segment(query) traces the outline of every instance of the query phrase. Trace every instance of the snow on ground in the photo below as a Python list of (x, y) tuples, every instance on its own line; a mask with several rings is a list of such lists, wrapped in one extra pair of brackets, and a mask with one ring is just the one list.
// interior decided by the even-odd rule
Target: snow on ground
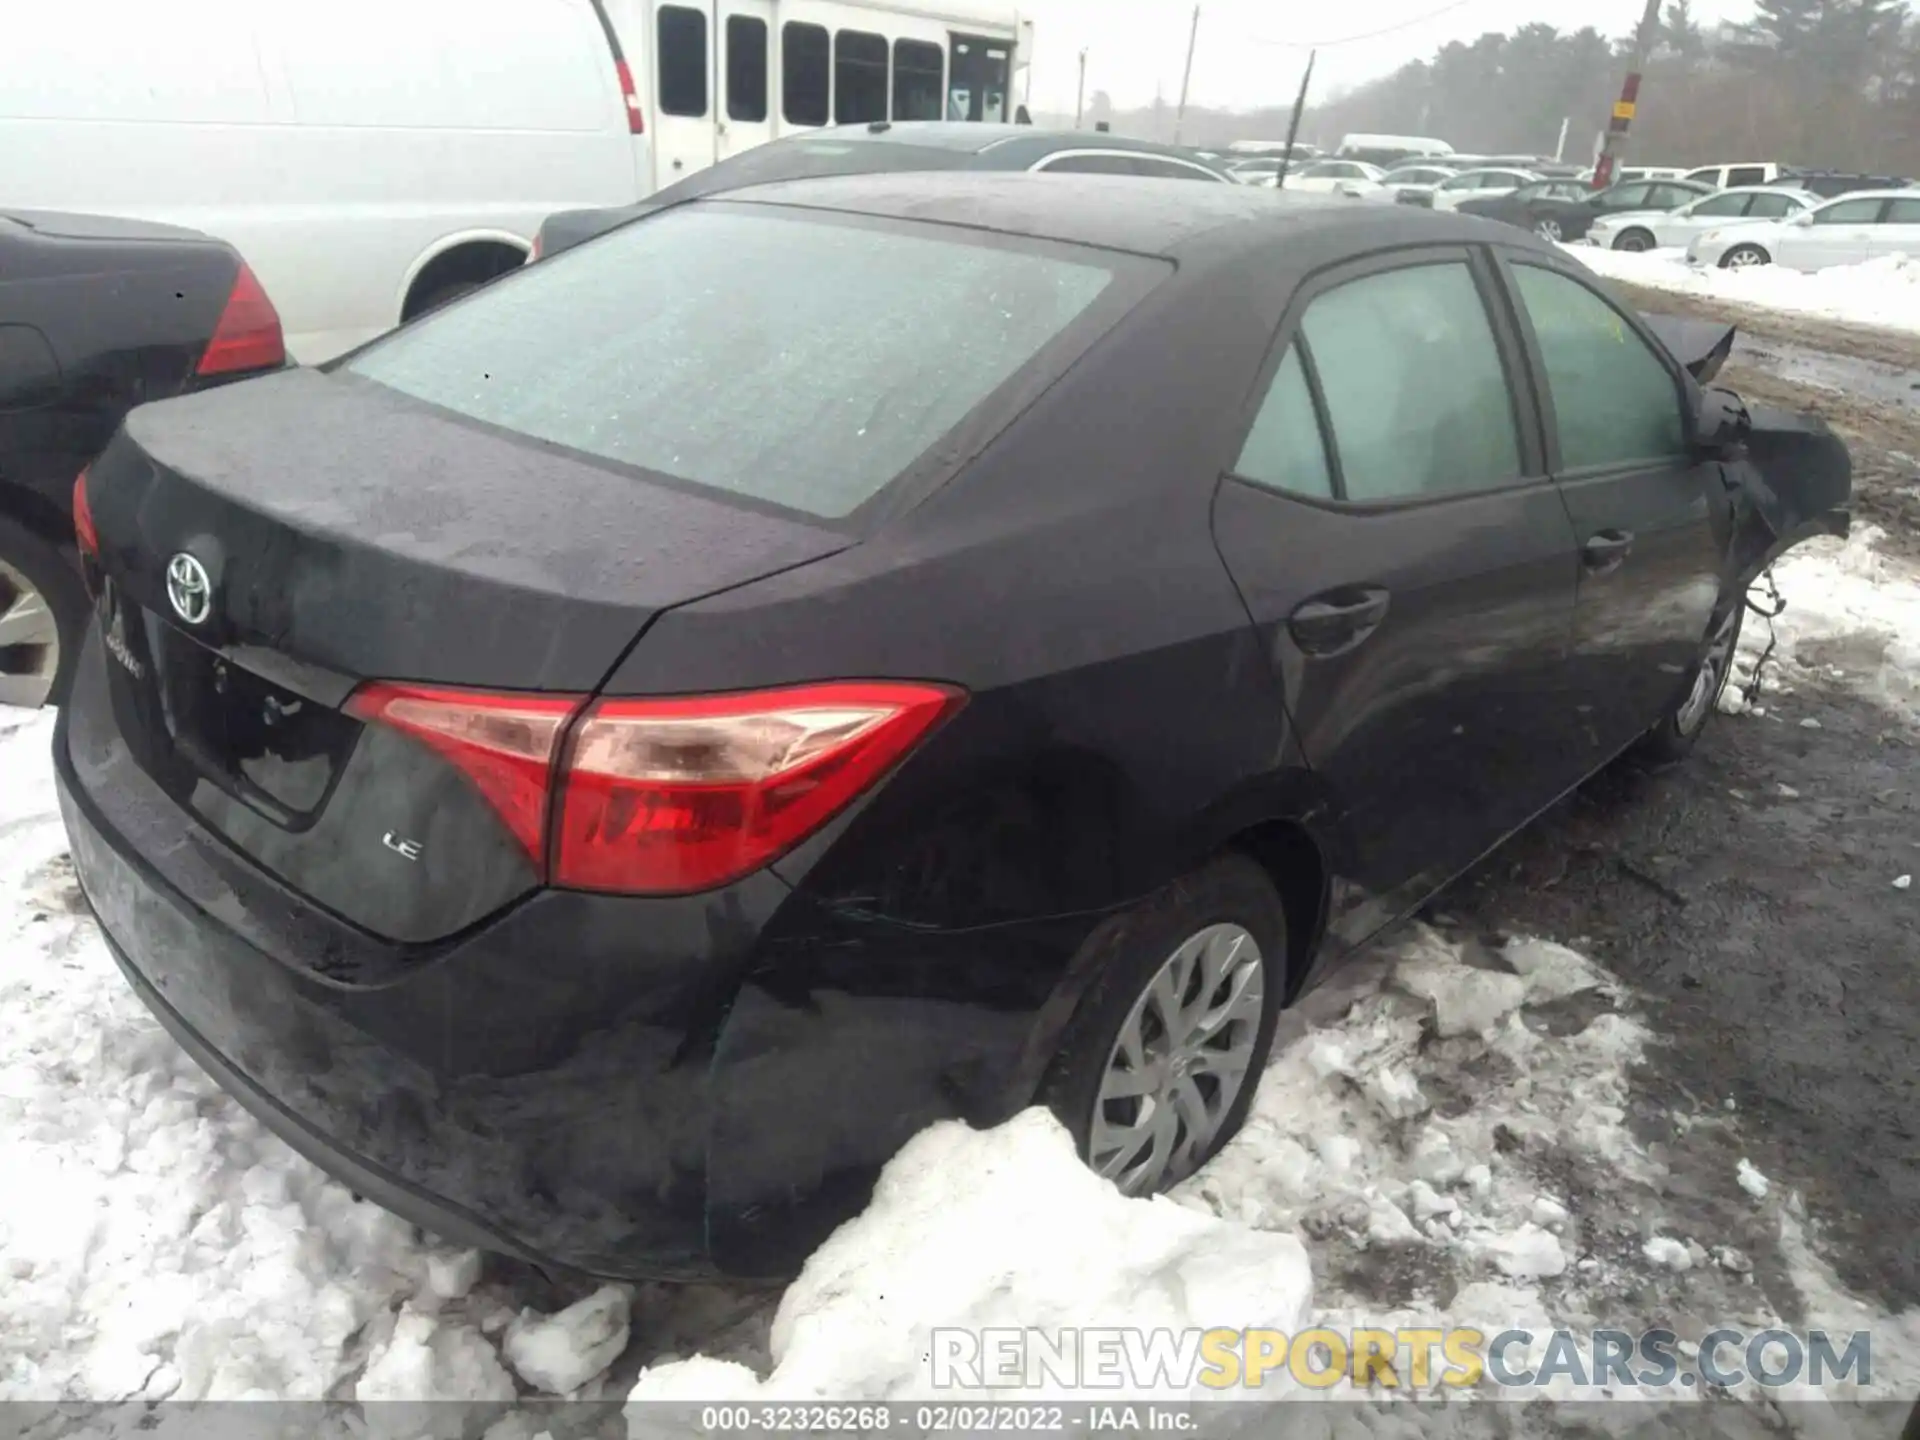
[(1562, 246), (1572, 256), (1600, 275), (1642, 286), (1705, 296), (1749, 306), (1808, 315), (1884, 329), (1920, 332), (1920, 258), (1896, 255), (1804, 273), (1772, 264), (1733, 270), (1688, 265), (1683, 249), (1670, 248), (1634, 253), (1575, 243)]
[[(1864, 524), (1845, 542), (1824, 538), (1794, 549), (1773, 570), (1773, 578), (1787, 609), (1772, 622), (1778, 671), (1769, 668), (1758, 703), (1764, 713), (1764, 697), (1800, 680), (1846, 677), (1850, 686), (1911, 723), (1920, 723), (1920, 567), (1885, 554), (1876, 546), (1882, 532)], [(1722, 697), (1721, 710), (1736, 714), (1748, 708), (1744, 690), (1770, 633), (1767, 621), (1749, 612), (1745, 622), (1733, 682)], [(1760, 602), (1770, 604), (1761, 585), (1753, 593)]]
[[(277, 1397), (473, 1401), (452, 1429), (472, 1434), (520, 1395), (618, 1395), (643, 1361), (636, 1398), (898, 1397), (927, 1394), (925, 1359), (935, 1327), (1490, 1325), (1671, 1325), (1685, 1337), (1717, 1322), (1874, 1329), (1873, 1390), (1905, 1397), (1920, 1389), (1920, 1315), (1882, 1316), (1845, 1293), (1818, 1253), (1819, 1226), (1790, 1187), (1753, 1169), (1736, 1116), (1710, 1098), (1667, 1110), (1636, 1094), (1629, 1075), (1660, 1049), (1627, 991), (1570, 947), (1527, 937), (1469, 937), (1422, 926), (1341, 972), (1287, 1016), (1245, 1132), (1171, 1198), (1128, 1201), (1082, 1169), (1059, 1125), (1037, 1111), (984, 1134), (950, 1123), (924, 1132), (895, 1159), (868, 1211), (830, 1238), (783, 1297), (763, 1346), (756, 1295), (666, 1300), (658, 1287), (606, 1287), (569, 1305), (427, 1238), (322, 1176), (230, 1103), (162, 1033), (128, 991), (91, 924), (71, 875), (50, 781), (48, 717), (0, 716), (0, 1177), (0, 1400)], [(1872, 654), (1875, 695), (1914, 717), (1920, 575), (1876, 554), (1866, 536), (1807, 547), (1777, 569), (1786, 598), (1774, 688), (1819, 677), (1838, 655)], [(448, 1412), (385, 1407), (381, 1433), (447, 1433)], [(1766, 628), (1754, 623), (1742, 651), (1754, 655)]]

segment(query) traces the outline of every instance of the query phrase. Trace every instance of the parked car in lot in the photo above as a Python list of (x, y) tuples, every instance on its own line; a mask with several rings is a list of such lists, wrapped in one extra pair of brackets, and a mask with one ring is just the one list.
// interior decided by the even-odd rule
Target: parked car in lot
[(1457, 167), (1431, 163), (1420, 163), (1401, 166), (1382, 174), (1379, 191), (1369, 194), (1366, 198), (1406, 203), (1424, 203), (1436, 187), (1460, 173)]
[(1040, 130), (1027, 126), (929, 122), (894, 125), (880, 123), (825, 135), (803, 135), (769, 143), (694, 174), (637, 205), (562, 212), (547, 218), (536, 234), (530, 257), (549, 256), (656, 210), (694, 198), (771, 182), (849, 174), (955, 170), (1030, 171), (1053, 174), (1108, 174), (1229, 184), (1227, 173), (1173, 147), (1097, 133)]
[(1508, 168), (1495, 167), (1466, 170), (1441, 182), (1431, 191), (1432, 209), (1453, 210), (1469, 199), (1486, 199), (1508, 194), (1544, 178), (1532, 172)]
[(1688, 244), (1688, 259), (1696, 264), (1735, 268), (1772, 263), (1799, 270), (1813, 270), (1895, 255), (1920, 256), (1920, 193), (1906, 189), (1848, 194), (1801, 211), (1787, 220), (1707, 230)]
[(1688, 181), (1705, 185), (1713, 190), (1764, 184), (1779, 178), (1787, 168), (1773, 162), (1740, 162), (1710, 165), (1689, 170), (1684, 177)]
[(1097, 1170), (1139, 1194), (1187, 1176), (1240, 1126), (1285, 1002), (1619, 752), (1683, 755), (1713, 714), (1752, 576), (1803, 535), (1845, 531), (1849, 458), (1825, 426), (1700, 386), (1732, 339), (1725, 326), (1654, 329), (1557, 248), (1465, 218), (1400, 207), (1083, 176), (893, 174), (788, 182), (682, 203), (513, 275), (334, 364), (137, 410), (86, 478), (100, 610), (55, 741), (76, 875), (136, 993), (226, 1089), (317, 1163), (442, 1236), (604, 1275), (782, 1274), (868, 1193), (872, 1175), (909, 1134), (943, 1116), (990, 1124), (1037, 1100), (1058, 1110)]
[(1622, 211), (1671, 210), (1713, 192), (1704, 186), (1685, 181), (1628, 182), (1593, 191), (1570, 181), (1547, 181), (1488, 199), (1468, 199), (1457, 207), (1461, 212), (1499, 220), (1531, 230), (1543, 239), (1567, 242), (1582, 239), (1597, 218)]
[(231, 247), (185, 229), (97, 216), (0, 209), (0, 705), (36, 706), (63, 698), (90, 611), (75, 550), (76, 516), (72, 507), (75, 477), (107, 442), (133, 406), (279, 367), (286, 359), (277, 314), (257, 280)]
[(1032, 42), (1015, 0), (842, 0), (801, 13), (764, 4), (643, 4), (622, 0), (334, 0), (321, 4), (251, 4), (236, 0), (73, 0), (11, 7), (0, 43), (0, 204), (131, 216), (192, 227), (237, 245), (282, 309), (291, 353), (305, 364), (324, 360), (523, 264), (537, 226), (554, 211), (632, 204), (716, 161), (786, 134), (900, 119), (1005, 122)]
[(1601, 216), (1592, 222), (1584, 239), (1591, 245), (1627, 251), (1643, 251), (1659, 247), (1682, 246), (1706, 230), (1757, 221), (1785, 220), (1820, 203), (1818, 195), (1774, 185), (1746, 187), (1716, 192), (1669, 211), (1624, 211)]
[(1771, 184), (1803, 190), (1824, 198), (1834, 198), (1857, 191), (1911, 188), (1914, 182), (1909, 177), (1814, 169), (1795, 169), (1782, 172)]
[[(1379, 193), (1385, 172), (1381, 167), (1358, 160), (1344, 159), (1318, 160), (1287, 172), (1283, 189), (1300, 193), (1362, 196)], [(1275, 177), (1263, 182), (1271, 187), (1275, 182)]]

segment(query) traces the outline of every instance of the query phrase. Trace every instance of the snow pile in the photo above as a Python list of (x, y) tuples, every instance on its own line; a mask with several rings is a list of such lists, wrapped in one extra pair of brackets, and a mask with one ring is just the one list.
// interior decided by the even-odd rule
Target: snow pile
[[(1845, 675), (1850, 688), (1920, 724), (1920, 568), (1877, 549), (1885, 533), (1871, 525), (1862, 525), (1844, 542), (1822, 538), (1793, 549), (1774, 568), (1774, 579), (1787, 607), (1771, 624), (1778, 639), (1773, 659), (1792, 677)], [(1731, 682), (1720, 707), (1735, 714), (1747, 708), (1743, 692), (1768, 636), (1768, 623), (1759, 616), (1748, 614)], [(1769, 673), (1762, 694), (1779, 689), (1780, 677)], [(1755, 594), (1765, 603), (1764, 586)]]
[[(630, 1397), (635, 1402), (667, 1399), (754, 1400), (962, 1398), (967, 1388), (933, 1389), (931, 1362), (938, 1329), (1065, 1331), (1104, 1327), (1270, 1327), (1293, 1332), (1306, 1314), (1311, 1284), (1306, 1252), (1292, 1233), (1261, 1233), (1164, 1199), (1130, 1199), (1081, 1165), (1067, 1131), (1048, 1112), (1036, 1108), (986, 1133), (952, 1122), (932, 1126), (907, 1144), (887, 1167), (867, 1212), (839, 1229), (813, 1256), (782, 1300), (772, 1333), (773, 1372), (762, 1382), (747, 1367), (694, 1359), (645, 1370)], [(1023, 1401), (1071, 1392), (1038, 1375), (1041, 1382), (1018, 1392)], [(1101, 1400), (1126, 1398), (1126, 1391), (1103, 1388)]]
[[(480, 1256), (433, 1246), (406, 1223), (327, 1178), (231, 1103), (158, 1026), (128, 988), (86, 913), (67, 859), (48, 757), (54, 717), (0, 710), (0, 1010), (7, 1018), (0, 1076), (0, 1401), (265, 1398), (511, 1401), (517, 1390), (489, 1333), (507, 1325), (514, 1307), (475, 1292)], [(602, 1306), (594, 1326), (516, 1318), (528, 1382), (575, 1388), (625, 1343), (624, 1298), (616, 1327)]]
[(1837, 321), (1920, 333), (1920, 257), (1889, 255), (1860, 263), (1804, 272), (1771, 265), (1732, 270), (1690, 266), (1682, 249), (1663, 249), (1640, 253), (1616, 251), (1583, 244), (1569, 244), (1562, 248), (1596, 273), (1636, 285), (1704, 296), (1758, 308), (1816, 316)]

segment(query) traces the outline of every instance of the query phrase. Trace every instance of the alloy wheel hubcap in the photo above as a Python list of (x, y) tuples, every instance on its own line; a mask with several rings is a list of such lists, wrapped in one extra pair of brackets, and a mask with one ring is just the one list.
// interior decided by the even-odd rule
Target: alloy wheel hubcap
[(1559, 241), (1562, 237), (1561, 227), (1553, 219), (1543, 219), (1536, 226), (1536, 232), (1540, 237), (1550, 241)]
[(1700, 728), (1719, 697), (1729, 673), (1734, 641), (1735, 622), (1739, 612), (1735, 609), (1729, 612), (1716, 630), (1696, 674), (1691, 691), (1676, 716), (1676, 725), (1681, 734), (1690, 735)]
[(1258, 944), (1245, 928), (1229, 922), (1206, 926), (1181, 944), (1157, 971), (1129, 1011), (1108, 1058), (1094, 1103), (1089, 1150), (1091, 1167), (1129, 1194), (1153, 1193), (1191, 1174), (1220, 1130), (1246, 1082), (1253, 1057), (1264, 1003), (1264, 965)]
[(0, 704), (34, 708), (46, 704), (59, 668), (60, 648), (58, 625), (46, 599), (22, 572), (0, 559)]
[(1745, 268), (1761, 263), (1758, 254), (1749, 249), (1739, 249), (1728, 257), (1728, 264), (1730, 268)]

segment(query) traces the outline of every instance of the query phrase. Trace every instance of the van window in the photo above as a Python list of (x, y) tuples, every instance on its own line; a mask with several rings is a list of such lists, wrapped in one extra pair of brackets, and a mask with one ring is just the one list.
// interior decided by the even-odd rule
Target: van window
[(766, 21), (754, 17), (731, 15), (727, 18), (726, 37), (727, 115), (732, 121), (761, 122), (766, 120), (768, 111), (768, 37)]
[(944, 50), (938, 45), (907, 39), (895, 41), (893, 52), (892, 120), (937, 120), (941, 119), (944, 72)]
[[(471, 5), (385, 0), (329, 0), (323, 5), (266, 6), (297, 120), (304, 125), (347, 128), (456, 129), (574, 133), (600, 131), (612, 123), (612, 66), (606, 41), (590, 11), (567, 6)], [(175, 27), (220, 50), (224, 39), (208, 27), (179, 25)], [(490, 76), (539, 76), (540, 83), (495, 84)], [(143, 7), (116, 7), (113, 29)], [(145, 83), (145, 65), (135, 64), (133, 72)], [(172, 6), (158, 5), (154, 12), (178, 14)]]
[(823, 126), (828, 123), (830, 112), (829, 35), (823, 26), (790, 20), (782, 28), (783, 117), (790, 125)]
[(0, 22), (1, 114), (8, 118), (205, 123), (264, 123), (273, 119), (248, 6), (205, 6), (215, 23), (187, 26), (168, 5), (128, 6), (36, 5), (17, 2)]
[(492, 426), (686, 482), (824, 517), (845, 516), (898, 477), (1095, 304), (1126, 262), (1106, 253), (980, 242), (960, 232), (904, 232), (764, 207), (687, 206), (662, 212), (514, 275), (390, 335), (342, 363), (341, 370)]
[(834, 61), (835, 119), (838, 124), (857, 124), (888, 119), (888, 43), (883, 35), (840, 29), (834, 37)]
[(657, 13), (659, 85), (656, 98), (661, 114), (701, 118), (707, 114), (707, 13), (682, 6), (661, 6)]
[(1729, 169), (1726, 182), (1727, 188), (1763, 184), (1767, 179), (1764, 166), (1737, 166)]

